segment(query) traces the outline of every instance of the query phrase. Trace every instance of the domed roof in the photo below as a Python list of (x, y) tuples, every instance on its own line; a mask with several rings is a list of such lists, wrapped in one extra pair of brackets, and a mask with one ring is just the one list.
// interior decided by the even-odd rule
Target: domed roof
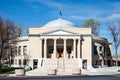
[(44, 25), (43, 27), (54, 28), (66, 28), (77, 27), (75, 24), (69, 21), (59, 18), (59, 19), (51, 21)]

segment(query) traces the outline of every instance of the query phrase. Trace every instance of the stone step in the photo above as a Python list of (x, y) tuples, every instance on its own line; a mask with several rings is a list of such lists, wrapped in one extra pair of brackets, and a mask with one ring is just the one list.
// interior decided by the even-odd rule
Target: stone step
[[(79, 68), (79, 64), (77, 59), (66, 59), (61, 58), (57, 59), (43, 59), (43, 63), (42, 67), (40, 67), (36, 69), (31, 71), (32, 74), (32, 72), (39, 73), (46, 73), (48, 69), (57, 69), (58, 71), (57, 75), (58, 73), (58, 75), (61, 74), (66, 74), (70, 73), (68, 74), (72, 73), (72, 69), (75, 68)], [(30, 73), (30, 72), (29, 71), (29, 73)]]

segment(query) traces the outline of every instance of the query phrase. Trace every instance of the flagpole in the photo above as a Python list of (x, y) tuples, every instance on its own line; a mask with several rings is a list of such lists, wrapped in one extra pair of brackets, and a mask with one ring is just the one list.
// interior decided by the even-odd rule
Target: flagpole
[(62, 18), (62, 10), (60, 5), (59, 10), (59, 17)]
[(59, 14), (60, 22), (60, 26), (59, 26), (61, 30), (61, 24), (62, 12), (61, 6), (59, 6)]

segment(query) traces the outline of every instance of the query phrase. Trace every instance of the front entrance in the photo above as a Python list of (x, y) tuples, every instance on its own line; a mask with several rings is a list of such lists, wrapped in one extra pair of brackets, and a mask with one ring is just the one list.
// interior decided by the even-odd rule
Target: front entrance
[(33, 69), (36, 69), (38, 64), (38, 59), (33, 59)]
[(63, 57), (63, 46), (57, 46), (58, 57)]

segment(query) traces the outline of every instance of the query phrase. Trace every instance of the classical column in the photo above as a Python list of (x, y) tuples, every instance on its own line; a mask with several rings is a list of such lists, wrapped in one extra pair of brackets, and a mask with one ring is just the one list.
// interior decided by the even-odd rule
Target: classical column
[(53, 58), (56, 58), (56, 43), (57, 39), (54, 39), (54, 49)]
[(42, 39), (40, 39), (40, 58), (42, 58), (42, 53), (43, 55), (42, 50)]
[(76, 39), (74, 39), (73, 43), (74, 47), (73, 51), (74, 53), (73, 54), (73, 58), (76, 58)]
[(78, 39), (78, 49), (77, 58), (80, 58), (80, 39)]
[(44, 39), (44, 58), (48, 57), (47, 56), (47, 39)]
[(63, 55), (65, 59), (66, 51), (66, 39), (64, 39), (64, 53), (63, 54), (65, 55)]

